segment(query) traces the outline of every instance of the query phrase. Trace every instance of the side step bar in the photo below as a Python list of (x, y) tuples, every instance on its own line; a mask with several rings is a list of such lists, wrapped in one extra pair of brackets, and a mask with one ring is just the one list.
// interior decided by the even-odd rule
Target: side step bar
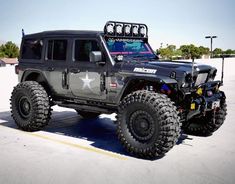
[(75, 109), (79, 110), (84, 111), (94, 112), (105, 113), (109, 114), (117, 110), (116, 109), (114, 106), (114, 108), (110, 110), (110, 106), (108, 110), (108, 108), (100, 107), (89, 105), (79, 104), (73, 103), (69, 103), (56, 101), (55, 103), (59, 106), (69, 108)]

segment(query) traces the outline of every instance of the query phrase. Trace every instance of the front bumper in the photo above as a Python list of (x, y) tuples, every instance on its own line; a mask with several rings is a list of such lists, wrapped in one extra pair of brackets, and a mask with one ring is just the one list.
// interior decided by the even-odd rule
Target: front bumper
[[(226, 97), (223, 91), (219, 91), (219, 87), (222, 85), (221, 81), (213, 81), (209, 82), (201, 84), (195, 88), (194, 89), (188, 96), (187, 99), (187, 104), (185, 109), (187, 109), (186, 112), (185, 120), (187, 121), (192, 118), (196, 116), (205, 115), (207, 111), (210, 111), (220, 107), (224, 101)], [(200, 96), (198, 92), (197, 92), (200, 87)]]
[(203, 115), (204, 114), (208, 111), (214, 110), (215, 109), (221, 107), (221, 106), (223, 102), (226, 97), (224, 93), (225, 92), (220, 91), (219, 92), (210, 97), (201, 96), (196, 98), (197, 99), (193, 99), (190, 105), (190, 107), (194, 107), (193, 109), (189, 109), (191, 110), (187, 113), (186, 120), (187, 121), (195, 116), (199, 115)]

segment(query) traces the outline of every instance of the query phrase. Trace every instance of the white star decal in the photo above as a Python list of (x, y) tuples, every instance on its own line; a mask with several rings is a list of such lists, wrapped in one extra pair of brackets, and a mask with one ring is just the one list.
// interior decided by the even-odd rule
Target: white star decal
[(86, 72), (86, 74), (85, 78), (79, 77), (83, 82), (83, 86), (82, 89), (85, 89), (86, 87), (90, 89), (91, 91), (91, 88), (90, 83), (96, 79), (89, 79), (88, 72)]

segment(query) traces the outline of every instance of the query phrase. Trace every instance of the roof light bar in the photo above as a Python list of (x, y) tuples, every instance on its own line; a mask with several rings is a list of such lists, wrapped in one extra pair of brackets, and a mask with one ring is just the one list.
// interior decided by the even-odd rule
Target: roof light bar
[(105, 36), (109, 37), (113, 37), (134, 38), (147, 38), (148, 36), (148, 29), (146, 25), (145, 24), (133, 23), (124, 22), (108, 21), (104, 27), (104, 32)]

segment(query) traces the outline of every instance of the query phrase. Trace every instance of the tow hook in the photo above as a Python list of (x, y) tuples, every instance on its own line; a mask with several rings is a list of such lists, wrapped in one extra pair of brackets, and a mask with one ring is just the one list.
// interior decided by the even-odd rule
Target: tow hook
[(202, 113), (204, 117), (206, 116), (206, 112), (205, 109)]
[(215, 116), (216, 112), (216, 108), (214, 108), (213, 113), (213, 123), (215, 123), (215, 118), (216, 120)]

